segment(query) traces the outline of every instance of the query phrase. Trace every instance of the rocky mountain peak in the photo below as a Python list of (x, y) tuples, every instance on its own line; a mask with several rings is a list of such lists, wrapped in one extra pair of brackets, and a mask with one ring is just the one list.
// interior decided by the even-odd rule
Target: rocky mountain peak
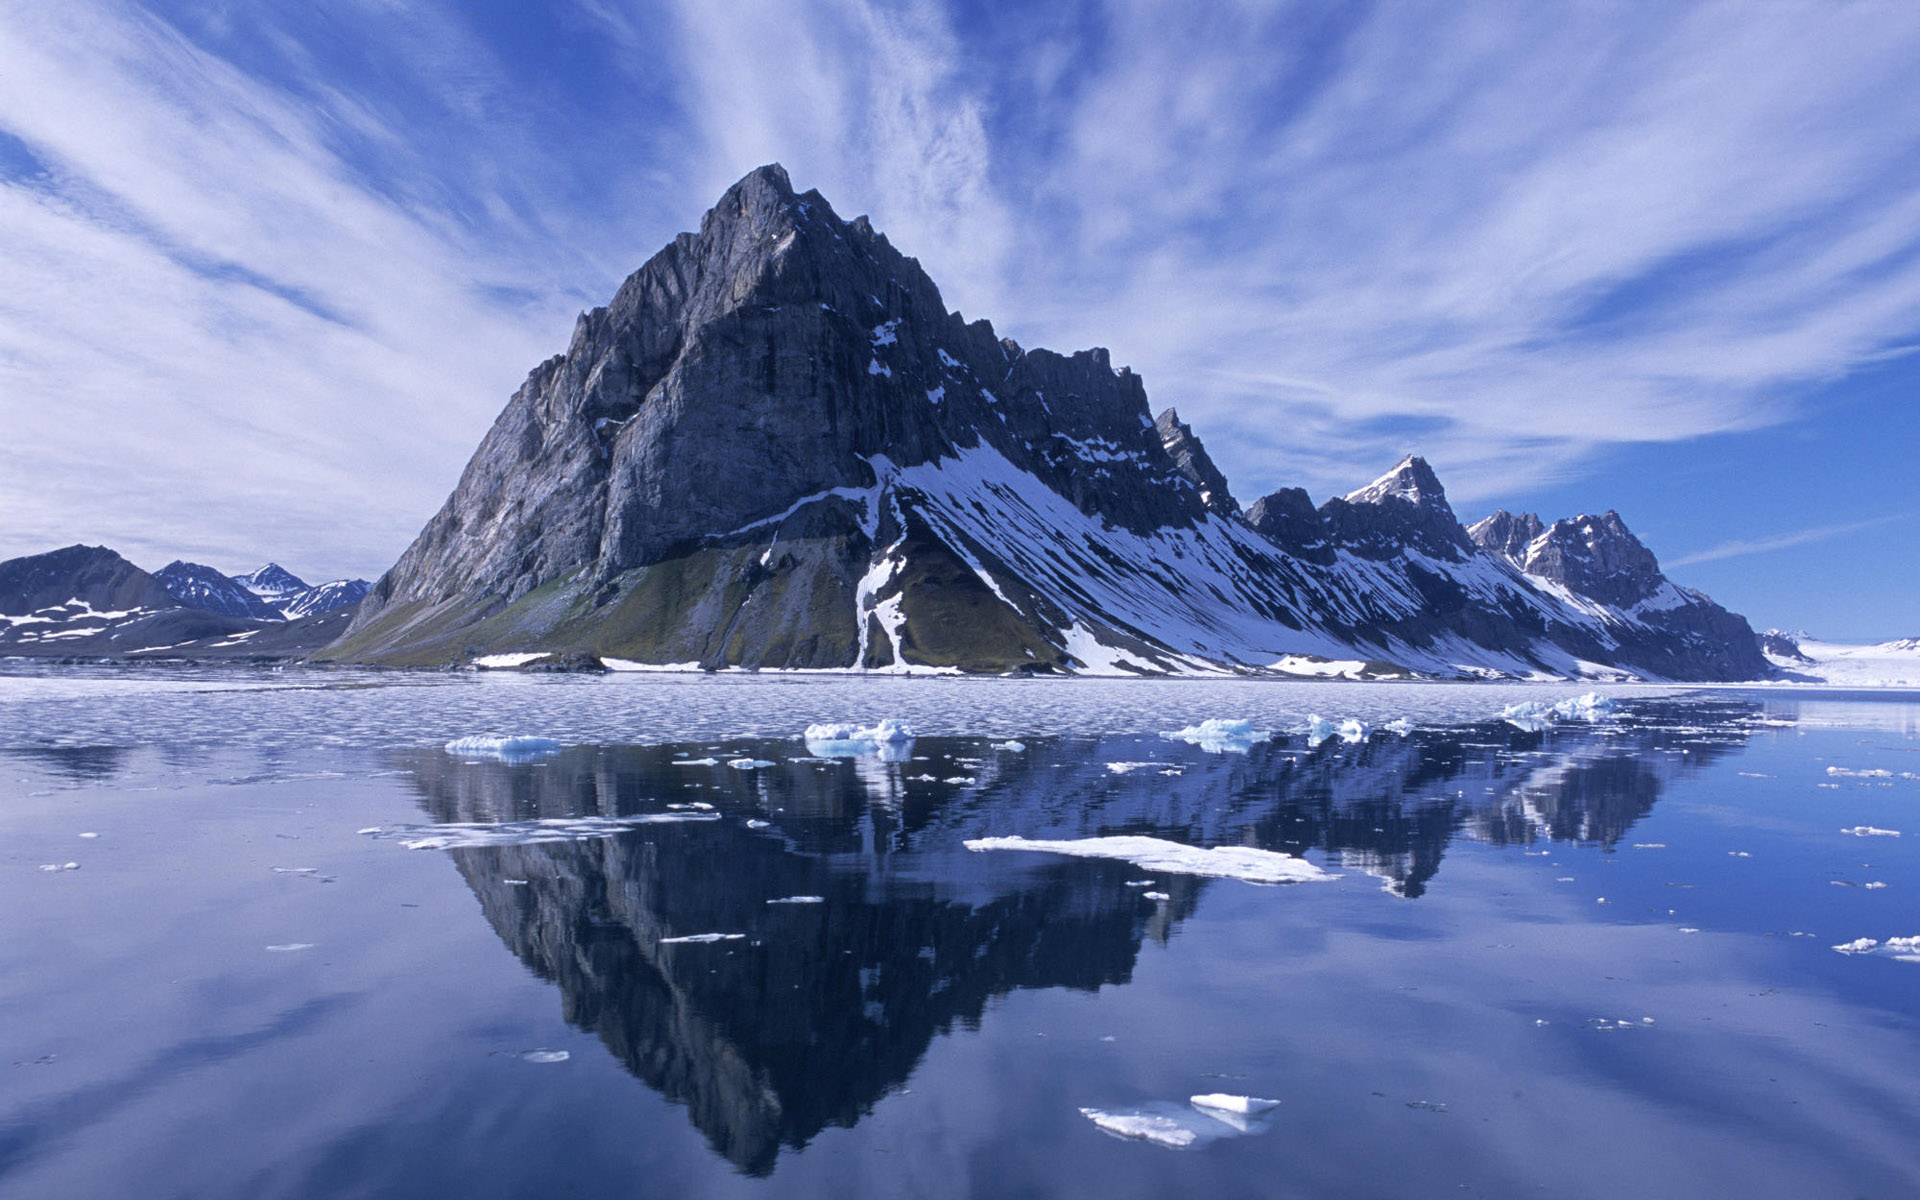
[(1452, 514), (1439, 479), (1425, 459), (1416, 455), (1407, 455), (1391, 470), (1364, 487), (1348, 494), (1344, 498), (1348, 504), (1377, 504), (1391, 498), (1404, 500), (1416, 506), (1445, 508), (1450, 519)]
[(1545, 531), (1546, 526), (1536, 514), (1530, 513), (1517, 514), (1501, 509), (1467, 529), (1468, 537), (1484, 550), (1502, 556), (1519, 565), (1524, 565), (1528, 546)]
[(1628, 606), (1650, 597), (1665, 581), (1654, 554), (1635, 537), (1615, 511), (1610, 510), (1601, 516), (1582, 515), (1556, 521), (1529, 544), (1522, 567), (1529, 573), (1556, 581), (1577, 593), (1613, 605)]
[(175, 560), (153, 574), (179, 604), (205, 611), (258, 620), (280, 620), (281, 612), (238, 580), (204, 564)]
[(1279, 489), (1257, 500), (1246, 511), (1247, 522), (1260, 534), (1293, 556), (1322, 565), (1331, 565), (1335, 558), (1335, 551), (1330, 541), (1327, 526), (1305, 490), (1297, 487)]
[(306, 590), (310, 586), (303, 580), (273, 561), (268, 563), (252, 572), (235, 577), (236, 581), (259, 597), (272, 602)]
[(176, 602), (159, 581), (108, 547), (77, 545), (0, 563), (0, 614), (24, 615), (73, 603), (99, 611), (126, 611), (167, 608)]
[(1319, 512), (1335, 542), (1366, 558), (1385, 559), (1410, 548), (1433, 557), (1458, 563), (1475, 549), (1456, 519), (1437, 476), (1423, 458), (1410, 454), (1384, 475), (1362, 488), (1324, 503)]
[(1197, 488), (1202, 501), (1209, 509), (1224, 515), (1237, 515), (1241, 508), (1231, 495), (1226, 478), (1210, 458), (1201, 442), (1190, 426), (1180, 421), (1176, 410), (1170, 406), (1155, 420), (1155, 431), (1181, 476)]

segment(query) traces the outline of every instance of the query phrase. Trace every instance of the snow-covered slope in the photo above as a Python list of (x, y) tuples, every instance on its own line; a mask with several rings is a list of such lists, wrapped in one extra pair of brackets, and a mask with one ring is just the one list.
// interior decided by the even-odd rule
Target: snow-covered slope
[(205, 565), (177, 560), (155, 572), (155, 576), (175, 599), (185, 606), (232, 616), (263, 620), (283, 619), (280, 610), (262, 599), (237, 580)]
[[(1920, 689), (1920, 638), (1909, 638), (1868, 645), (1827, 642), (1800, 635), (1784, 645), (1778, 640), (1770, 641), (1768, 657), (1787, 681), (1824, 683), (1832, 686), (1912, 688)], [(1783, 637), (1775, 631), (1767, 631), (1774, 640)], [(1788, 646), (1797, 647), (1798, 657), (1788, 650)]]
[(309, 584), (276, 563), (270, 562), (252, 572), (236, 577), (237, 582), (262, 599), (278, 607), (309, 589)]
[(439, 666), (504, 654), (585, 653), (657, 665), (882, 671), (1271, 672), (1357, 661), (1356, 675), (1745, 679), (1768, 672), (1746, 621), (1670, 584), (1616, 517), (1555, 524), (1536, 567), (1476, 543), (1458, 523), (1433, 468), (1417, 456), (1317, 510), (1299, 491), (1275, 492), (1243, 515), (1196, 435), (1169, 410), (1156, 425), (1141, 380), (1098, 348), (1067, 355), (1023, 347), (947, 310), (933, 281), (862, 218), (844, 222), (815, 191), (797, 195), (778, 166), (743, 178), (703, 220), (627, 280), (608, 306), (582, 315), (566, 353), (537, 366), (485, 436), (446, 504), (363, 601), (347, 637), (325, 653), (341, 660)]
[(280, 604), (280, 611), (290, 620), (348, 608), (358, 604), (366, 595), (371, 585), (365, 579), (345, 579), (316, 585), (294, 594)]

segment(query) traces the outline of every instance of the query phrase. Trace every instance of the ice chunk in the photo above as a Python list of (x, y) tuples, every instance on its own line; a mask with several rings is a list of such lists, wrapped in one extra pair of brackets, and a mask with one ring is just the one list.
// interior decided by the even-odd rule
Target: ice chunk
[(1127, 774), (1139, 770), (1158, 768), (1160, 764), (1152, 762), (1109, 762), (1105, 764), (1107, 771), (1116, 774)]
[(1142, 892), (1142, 898), (1148, 900), (1157, 902), (1170, 900), (1170, 894), (1163, 892), (1150, 890)]
[(1889, 779), (1893, 777), (1892, 771), (1882, 769), (1869, 769), (1857, 770), (1834, 766), (1826, 768), (1826, 775), (1837, 777), (1866, 778), (1880, 778)]
[(1179, 1116), (1139, 1109), (1111, 1110), (1083, 1107), (1080, 1112), (1103, 1131), (1118, 1137), (1145, 1141), (1168, 1148), (1185, 1149), (1204, 1139), (1202, 1132), (1191, 1119), (1183, 1120)]
[(1207, 718), (1199, 724), (1172, 731), (1163, 731), (1162, 736), (1169, 739), (1187, 742), (1212, 753), (1247, 753), (1254, 743), (1268, 741), (1272, 731), (1254, 729), (1250, 720), (1238, 719)]
[(1879, 828), (1868, 825), (1858, 825), (1853, 827), (1842, 829), (1842, 833), (1863, 837), (1872, 836), (1880, 836), (1901, 837), (1900, 831)]
[(272, 952), (296, 952), (314, 948), (315, 944), (311, 943), (285, 943), (265, 946), (266, 950)]
[(80, 832), (77, 836), (82, 839), (96, 839), (100, 837), (100, 833), (88, 831), (90, 832)]
[(702, 767), (718, 765), (718, 760), (710, 757), (696, 759), (676, 760), (672, 765), (684, 767)]
[(1024, 752), (1028, 748), (1025, 744), (1015, 740), (1011, 740), (992, 744), (992, 749), (1014, 753)]
[(1121, 859), (1147, 871), (1232, 879), (1261, 884), (1274, 884), (1339, 879), (1307, 860), (1272, 851), (1246, 847), (1201, 848), (1152, 837), (1135, 835), (1099, 837), (1071, 840), (1032, 840), (1017, 836), (970, 839), (963, 843), (969, 851), (1008, 850), (1054, 853), (1070, 856)]
[(38, 868), (44, 872), (60, 872), (78, 870), (80, 865), (76, 862), (69, 862), (62, 864), (43, 864)]
[(1549, 704), (1538, 701), (1530, 701), (1508, 706), (1498, 714), (1499, 718), (1516, 727), (1531, 732), (1538, 732), (1558, 721), (1582, 721), (1593, 723), (1610, 719), (1616, 712), (1615, 702), (1610, 698), (1591, 692), (1584, 695)]
[(846, 757), (878, 753), (883, 759), (898, 760), (909, 749), (916, 736), (913, 726), (894, 719), (883, 719), (869, 727), (849, 723), (808, 725), (802, 736), (811, 754)]
[(1400, 736), (1404, 736), (1411, 733), (1414, 728), (1412, 722), (1404, 718), (1400, 718), (1386, 723), (1380, 727), (1383, 731), (1393, 733)]
[(560, 743), (550, 738), (530, 736), (474, 735), (455, 739), (445, 744), (445, 750), (448, 754), (464, 757), (493, 757), (511, 761), (556, 753), (561, 749)]
[(742, 757), (731, 760), (725, 765), (731, 768), (739, 770), (750, 770), (776, 766), (774, 761)]
[(761, 829), (770, 827), (771, 822), (761, 819), (749, 819), (745, 821), (745, 826), (750, 829)]
[(767, 900), (766, 904), (788, 905), (811, 904), (825, 903), (825, 898), (817, 895), (795, 895)]
[(1876, 939), (1862, 937), (1851, 942), (1837, 945), (1831, 947), (1837, 952), (1850, 955), (1871, 952), (1881, 943)]
[(1331, 738), (1338, 737), (1344, 742), (1351, 743), (1364, 742), (1371, 734), (1370, 726), (1356, 719), (1347, 719), (1336, 723), (1317, 714), (1310, 714), (1307, 723), (1306, 737), (1310, 745), (1317, 746)]
[(1255, 1115), (1271, 1110), (1280, 1104), (1280, 1100), (1248, 1096), (1218, 1093), (1191, 1096), (1190, 1103), (1196, 1107), (1245, 1115)]
[(747, 936), (742, 933), (725, 933), (712, 932), (664, 938), (659, 940), (660, 944), (709, 944), (723, 941), (742, 940)]
[(1890, 937), (1885, 940), (1885, 948), (1891, 951), (1906, 953), (1920, 952), (1920, 935), (1902, 937)]
[(537, 1064), (553, 1064), (569, 1061), (571, 1052), (565, 1050), (541, 1048), (523, 1052), (520, 1056), (524, 1061)]

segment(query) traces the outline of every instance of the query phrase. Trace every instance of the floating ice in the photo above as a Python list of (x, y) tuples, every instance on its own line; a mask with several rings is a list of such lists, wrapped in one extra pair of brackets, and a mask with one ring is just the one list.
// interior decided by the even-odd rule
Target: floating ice
[(746, 827), (752, 829), (770, 828), (771, 822), (761, 819), (749, 819), (744, 822)]
[(1166, 901), (1170, 899), (1170, 894), (1158, 891), (1146, 891), (1141, 894), (1144, 899), (1154, 901)]
[(556, 753), (561, 749), (560, 743), (550, 738), (530, 736), (472, 735), (446, 742), (444, 749), (448, 754), (465, 757), (493, 757), (511, 761)]
[(1400, 736), (1404, 736), (1411, 733), (1414, 728), (1412, 722), (1404, 718), (1400, 718), (1386, 723), (1380, 727), (1383, 731), (1393, 733)]
[(1115, 774), (1125, 774), (1140, 770), (1158, 768), (1160, 764), (1152, 762), (1109, 762), (1105, 764), (1107, 770)]
[(1887, 950), (1905, 953), (1920, 952), (1920, 935), (1902, 937), (1888, 937), (1884, 944)]
[(742, 757), (731, 760), (725, 765), (731, 768), (739, 770), (750, 770), (776, 766), (774, 761)]
[(724, 933), (713, 932), (664, 938), (660, 939), (660, 944), (709, 944), (723, 941), (742, 940), (747, 936), (742, 933)]
[(1250, 883), (1273, 884), (1339, 879), (1307, 860), (1272, 851), (1243, 847), (1200, 848), (1152, 837), (1136, 836), (1097, 837), (1073, 840), (1032, 840), (1017, 836), (970, 839), (963, 843), (969, 851), (1008, 850), (1044, 852), (1073, 856), (1127, 860), (1143, 870), (1210, 877), (1239, 879)]
[(710, 757), (695, 759), (677, 760), (671, 765), (686, 767), (705, 767), (718, 765), (718, 760)]
[(1209, 718), (1196, 725), (1188, 726), (1179, 730), (1162, 732), (1163, 737), (1193, 744), (1211, 753), (1247, 753), (1254, 743), (1268, 741), (1272, 731), (1254, 729), (1250, 720)]
[(1616, 712), (1615, 701), (1597, 693), (1588, 693), (1552, 704), (1536, 701), (1525, 702), (1507, 707), (1498, 714), (1499, 718), (1516, 727), (1529, 732), (1537, 732), (1559, 721), (1583, 721), (1591, 723), (1610, 719)]
[(1306, 739), (1310, 745), (1315, 746), (1336, 737), (1347, 743), (1363, 743), (1371, 734), (1371, 728), (1364, 722), (1351, 718), (1338, 722), (1333, 721), (1315, 714), (1310, 714), (1307, 722)]
[(96, 839), (100, 837), (100, 833), (88, 831), (90, 832), (80, 832), (77, 836), (82, 839)]
[(1638, 849), (1663, 849), (1667, 848), (1665, 843), (1635, 843), (1631, 848)]
[(1280, 1104), (1280, 1100), (1248, 1096), (1216, 1093), (1191, 1096), (1189, 1101), (1194, 1107), (1246, 1115), (1255, 1115), (1271, 1110)]
[(1027, 747), (1024, 743), (1014, 740), (991, 744), (991, 749), (1016, 753), (1027, 751)]
[(625, 817), (557, 818), (505, 823), (454, 823), (431, 825), (399, 825), (372, 834), (383, 839), (397, 839), (408, 849), (454, 849), (483, 846), (527, 845), (610, 837), (645, 824), (719, 820), (718, 813), (692, 811), (644, 814)]
[(777, 898), (766, 900), (767, 904), (785, 905), (816, 904), (825, 903), (825, 897), (816, 895), (795, 895), (786, 897)]
[(1863, 837), (1872, 836), (1880, 836), (1901, 837), (1900, 831), (1879, 828), (1868, 825), (1858, 825), (1853, 827), (1842, 829), (1842, 833)]
[(851, 757), (875, 754), (888, 761), (903, 761), (908, 755), (917, 733), (910, 724), (894, 719), (884, 719), (871, 726), (861, 726), (849, 723), (808, 725), (802, 736), (811, 754), (835, 757)]
[(1850, 942), (1833, 946), (1832, 949), (1840, 953), (1850, 955), (1870, 952), (1880, 945), (1878, 939), (1867, 938), (1863, 937)]
[(1105, 1132), (1123, 1138), (1148, 1141), (1165, 1147), (1185, 1149), (1200, 1139), (1200, 1135), (1191, 1125), (1171, 1116), (1135, 1110), (1113, 1111), (1082, 1107), (1080, 1112)]
[(62, 864), (43, 864), (38, 868), (44, 872), (60, 872), (78, 870), (80, 865), (76, 862), (69, 862)]
[(565, 1050), (540, 1048), (526, 1051), (519, 1056), (526, 1062), (538, 1064), (551, 1064), (565, 1062), (570, 1059), (570, 1052)]
[(315, 944), (311, 943), (286, 943), (265, 946), (265, 949), (270, 952), (296, 952), (314, 948)]
[(1834, 766), (1829, 766), (1826, 770), (1827, 775), (1837, 777), (1866, 778), (1893, 778), (1893, 772), (1883, 769), (1869, 769), (1857, 770)]

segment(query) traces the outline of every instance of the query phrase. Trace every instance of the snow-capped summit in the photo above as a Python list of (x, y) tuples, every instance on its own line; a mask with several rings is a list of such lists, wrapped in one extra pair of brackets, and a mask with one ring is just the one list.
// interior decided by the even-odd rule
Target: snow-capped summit
[(1479, 548), (1461, 527), (1431, 466), (1414, 455), (1371, 484), (1315, 508), (1304, 492), (1281, 488), (1243, 515), (1193, 432), (1169, 409), (1156, 423), (1141, 379), (1096, 347), (1068, 355), (1020, 345), (947, 309), (934, 282), (863, 218), (844, 221), (817, 192), (796, 193), (782, 168), (767, 165), (739, 180), (701, 221), (627, 278), (607, 305), (581, 315), (566, 351), (535, 367), (484, 437), (445, 505), (361, 603), (348, 634), (322, 656), (347, 661), (446, 666), (493, 654), (592, 653), (653, 664), (888, 671), (1266, 672), (1309, 661), (1354, 661), (1377, 673), (1747, 679), (1768, 671), (1745, 621), (1673, 587), (1614, 608)]
[(365, 579), (343, 579), (312, 586), (294, 595), (283, 603), (280, 610), (289, 620), (350, 607), (358, 604), (366, 595), (371, 585)]
[(263, 566), (249, 573), (236, 577), (237, 581), (255, 595), (268, 602), (277, 605), (300, 593), (308, 590), (309, 584), (276, 563), (269, 562)]
[(1392, 469), (1364, 487), (1349, 493), (1341, 498), (1350, 504), (1377, 504), (1390, 497), (1401, 499), (1417, 506), (1446, 506), (1444, 490), (1432, 469), (1425, 459), (1417, 455), (1407, 455)]
[(239, 617), (263, 620), (284, 619), (279, 609), (262, 599), (237, 580), (203, 564), (175, 560), (153, 574), (174, 598), (187, 607)]

